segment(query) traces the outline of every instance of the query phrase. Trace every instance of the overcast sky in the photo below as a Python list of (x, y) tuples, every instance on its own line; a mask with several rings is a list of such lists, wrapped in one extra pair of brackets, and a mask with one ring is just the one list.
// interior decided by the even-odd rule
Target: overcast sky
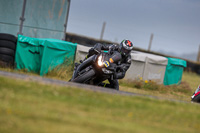
[(113, 41), (119, 42), (124, 39), (130, 39), (136, 47), (146, 49), (148, 48), (151, 32), (154, 36), (151, 49), (154, 51), (158, 51), (163, 50), (169, 52), (173, 52), (177, 54), (197, 52), (200, 44), (200, 0), (71, 0), (71, 4), (67, 30), (69, 32), (96, 38), (100, 38), (101, 31), (104, 20), (106, 22), (106, 26), (103, 39)]

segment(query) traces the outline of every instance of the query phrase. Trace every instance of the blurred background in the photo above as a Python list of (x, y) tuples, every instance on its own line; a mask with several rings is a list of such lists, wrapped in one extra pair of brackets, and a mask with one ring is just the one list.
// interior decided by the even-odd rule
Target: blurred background
[(90, 0), (71, 0), (69, 16), (67, 28), (67, 32), (74, 33), (79, 35), (83, 35), (89, 37), (100, 39), (102, 31), (104, 24), (104, 30), (102, 38), (103, 40), (107, 40), (113, 42), (120, 43), (124, 39), (130, 39), (134, 43), (135, 47), (141, 48), (147, 50), (149, 46), (150, 40), (152, 41), (151, 50), (157, 52), (164, 54), (183, 58), (191, 60), (196, 61), (200, 43), (200, 14), (199, 16), (200, 8), (200, 0), (122, 0), (102, 0), (98, 1)]

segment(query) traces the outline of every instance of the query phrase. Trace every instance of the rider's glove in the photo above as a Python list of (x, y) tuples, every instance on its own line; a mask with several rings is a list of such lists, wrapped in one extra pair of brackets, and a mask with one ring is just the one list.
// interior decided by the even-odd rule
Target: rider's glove
[(109, 51), (107, 51), (111, 54), (112, 54), (116, 47), (115, 45), (111, 45), (109, 48)]
[(101, 52), (101, 48), (100, 45), (96, 44), (94, 47), (94, 51), (98, 53)]

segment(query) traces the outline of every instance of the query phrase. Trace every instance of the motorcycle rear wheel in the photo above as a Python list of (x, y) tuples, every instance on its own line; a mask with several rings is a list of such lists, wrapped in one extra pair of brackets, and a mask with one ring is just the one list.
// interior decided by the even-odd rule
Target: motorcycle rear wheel
[(95, 71), (92, 69), (88, 71), (81, 75), (76, 77), (75, 79), (71, 80), (72, 82), (83, 83), (93, 76), (95, 75)]

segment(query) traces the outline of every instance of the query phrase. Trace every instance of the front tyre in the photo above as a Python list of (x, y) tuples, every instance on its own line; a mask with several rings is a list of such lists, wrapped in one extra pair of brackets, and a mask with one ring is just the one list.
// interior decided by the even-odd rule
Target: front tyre
[(95, 71), (92, 69), (88, 71), (79, 76), (78, 76), (73, 80), (71, 80), (72, 82), (83, 83), (87, 81), (92, 77), (95, 75)]
[(191, 100), (191, 101), (195, 102), (200, 103), (200, 94), (196, 96)]

